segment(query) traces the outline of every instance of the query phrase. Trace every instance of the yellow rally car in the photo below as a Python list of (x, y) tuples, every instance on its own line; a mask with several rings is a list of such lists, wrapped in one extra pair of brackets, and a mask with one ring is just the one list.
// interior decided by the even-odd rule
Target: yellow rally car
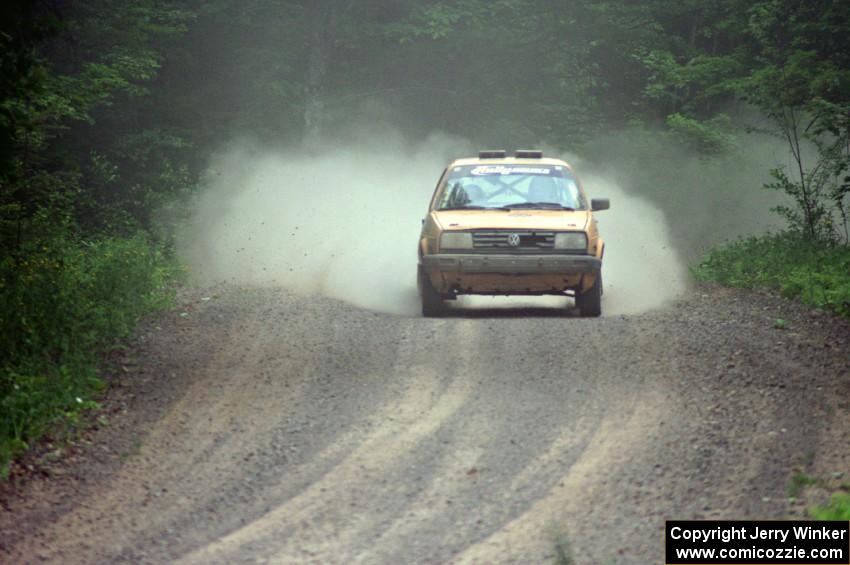
[(507, 157), (505, 151), (481, 151), (478, 158), (455, 159), (444, 171), (431, 200), (428, 215), (424, 218), (419, 244), (418, 284), (424, 316), (438, 316), (444, 311), (444, 300), (452, 300), (461, 295), (550, 295), (573, 296), (582, 316), (599, 316), (601, 312), (603, 243), (592, 212), (610, 208), (609, 199), (588, 200), (581, 184), (567, 163), (558, 159), (544, 158), (541, 151), (517, 151), (514, 157)]

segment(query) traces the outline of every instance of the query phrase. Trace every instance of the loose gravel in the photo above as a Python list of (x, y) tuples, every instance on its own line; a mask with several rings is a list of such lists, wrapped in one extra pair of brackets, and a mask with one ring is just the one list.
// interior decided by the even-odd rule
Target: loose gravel
[(278, 289), (214, 288), (185, 291), (179, 309), (145, 321), (129, 349), (109, 359), (112, 383), (99, 421), (70, 441), (49, 440), (18, 464), (0, 494), (0, 561), (12, 563), (265, 563), (537, 563), (555, 560), (555, 539), (568, 539), (577, 563), (659, 563), (664, 519), (795, 517), (802, 515), (811, 499), (788, 500), (790, 478), (802, 472), (838, 478), (850, 470), (850, 324), (768, 294), (699, 286), (671, 306), (641, 315), (581, 319), (571, 310), (535, 308), (456, 311), (440, 320), (378, 314), (325, 298), (297, 296)]

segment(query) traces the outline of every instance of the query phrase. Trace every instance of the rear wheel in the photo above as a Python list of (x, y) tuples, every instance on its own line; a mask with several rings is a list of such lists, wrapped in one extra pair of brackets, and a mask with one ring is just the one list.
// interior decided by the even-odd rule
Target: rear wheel
[(422, 315), (426, 317), (437, 317), (442, 315), (445, 311), (445, 306), (442, 297), (434, 288), (429, 278), (420, 265), (418, 268), (418, 284), (422, 310)]
[(577, 294), (575, 299), (576, 305), (579, 308), (581, 317), (597, 317), (601, 315), (602, 279), (601, 272), (597, 274), (595, 283), (591, 287), (581, 294)]

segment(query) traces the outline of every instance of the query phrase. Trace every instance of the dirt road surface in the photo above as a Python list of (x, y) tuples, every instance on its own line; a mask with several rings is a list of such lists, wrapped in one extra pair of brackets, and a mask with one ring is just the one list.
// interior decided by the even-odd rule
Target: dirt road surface
[(781, 518), (803, 512), (787, 500), (789, 480), (795, 472), (834, 473), (850, 471), (850, 325), (774, 297), (705, 287), (694, 289), (673, 305), (642, 315), (580, 319), (572, 311), (548, 308), (476, 309), (433, 320), (376, 313), (323, 297), (302, 297), (280, 290), (223, 289), (187, 293), (180, 308), (146, 322), (131, 348), (115, 361), (117, 373), (101, 423), (69, 445), (49, 446), (23, 464), (33, 467), (0, 495), (0, 561), (11, 563), (553, 563), (558, 545), (569, 545), (576, 563), (660, 563), (664, 518)]

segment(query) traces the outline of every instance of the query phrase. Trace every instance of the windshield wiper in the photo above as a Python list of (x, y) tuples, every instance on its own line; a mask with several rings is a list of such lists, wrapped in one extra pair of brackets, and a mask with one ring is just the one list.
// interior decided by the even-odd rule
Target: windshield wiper
[(566, 211), (575, 211), (575, 209), (571, 207), (567, 207), (557, 203), (549, 202), (525, 202), (521, 203), (511, 204), (503, 206), (502, 209), (508, 210), (515, 209), (552, 209)]

